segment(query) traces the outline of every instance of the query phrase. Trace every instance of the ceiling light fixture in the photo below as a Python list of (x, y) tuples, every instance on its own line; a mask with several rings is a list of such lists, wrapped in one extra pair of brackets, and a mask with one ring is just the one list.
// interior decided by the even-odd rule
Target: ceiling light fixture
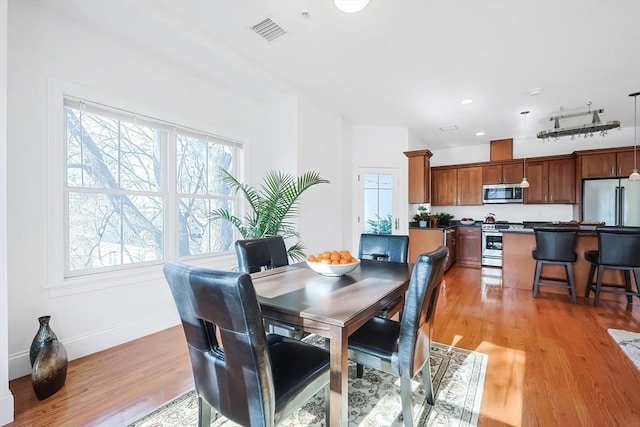
[(479, 132), (478, 132), (474, 135), (479, 136), (484, 136), (485, 134), (486, 133), (481, 131)]
[(471, 103), (474, 101), (471, 99), (465, 99), (461, 101), (461, 104), (466, 105)]
[(640, 95), (640, 92), (636, 92), (628, 95), (634, 97), (634, 166), (632, 172), (629, 176), (629, 181), (640, 181), (640, 175), (638, 171), (637, 164), (637, 158), (636, 154), (637, 146), (637, 96)]
[[(523, 188), (527, 188), (531, 187), (526, 177), (526, 156), (523, 156), (523, 176), (521, 184), (520, 182), (520, 187)], [(523, 111), (520, 113), (523, 117), (523, 140), (526, 134), (526, 115), (530, 112), (528, 111)]]
[[(569, 114), (563, 114), (564, 107), (561, 107), (560, 115), (555, 116), (551, 116), (549, 120), (554, 122), (554, 128), (549, 130), (537, 132), (537, 137), (541, 139), (549, 139), (553, 137), (556, 140), (563, 136), (572, 136), (573, 141), (577, 136), (582, 135), (586, 138), (599, 132), (600, 136), (605, 136), (609, 130), (621, 127), (619, 121), (608, 121), (604, 123), (600, 120), (599, 114), (604, 112), (604, 109), (598, 109), (591, 111), (591, 102), (587, 102), (588, 110), (584, 112)], [(560, 119), (572, 118), (586, 115), (592, 115), (592, 119), (591, 123), (570, 127), (560, 128)]]
[(365, 7), (366, 7), (370, 0), (332, 0), (337, 9), (345, 13), (355, 13), (361, 11)]

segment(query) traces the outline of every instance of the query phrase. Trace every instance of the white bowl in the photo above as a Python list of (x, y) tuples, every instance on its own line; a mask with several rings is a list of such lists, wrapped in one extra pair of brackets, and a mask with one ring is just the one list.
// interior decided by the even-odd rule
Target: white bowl
[(475, 220), (462, 220), (461, 219), (460, 224), (465, 225), (471, 225), (475, 223)]
[(307, 261), (308, 266), (314, 271), (318, 273), (326, 276), (335, 277), (344, 275), (354, 270), (360, 263), (359, 258), (356, 262), (348, 264), (329, 264), (314, 262)]

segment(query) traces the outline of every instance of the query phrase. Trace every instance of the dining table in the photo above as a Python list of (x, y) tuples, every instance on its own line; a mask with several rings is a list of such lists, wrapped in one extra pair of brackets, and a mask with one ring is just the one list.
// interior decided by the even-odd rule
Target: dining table
[(403, 296), (408, 287), (411, 273), (410, 264), (369, 260), (362, 260), (357, 268), (347, 274), (336, 277), (325, 276), (315, 272), (304, 262), (288, 265), (251, 274), (252, 279), (264, 319), (270, 322), (290, 325), (329, 339), (330, 371), (328, 418), (330, 426), (348, 426), (348, 337), (366, 322), (377, 314), (399, 296)]

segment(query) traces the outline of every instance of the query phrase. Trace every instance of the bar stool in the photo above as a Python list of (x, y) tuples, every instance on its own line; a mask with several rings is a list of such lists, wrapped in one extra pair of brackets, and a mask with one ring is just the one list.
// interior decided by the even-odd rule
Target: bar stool
[[(577, 233), (580, 228), (573, 226), (541, 226), (539, 227), (534, 227), (536, 246), (532, 252), (533, 259), (536, 259), (536, 267), (532, 290), (534, 299), (537, 297), (538, 289), (540, 285), (567, 288), (574, 304), (576, 303), (576, 293), (572, 265), (576, 261), (577, 256), (574, 250)], [(543, 266), (549, 264), (564, 265), (566, 274), (565, 279), (559, 278), (542, 276), (542, 272)]]
[[(591, 263), (586, 289), (585, 297), (589, 297), (591, 291), (595, 290), (594, 306), (598, 305), (600, 292), (626, 295), (628, 303), (632, 303), (632, 296), (640, 297), (640, 228), (630, 227), (610, 226), (612, 227), (597, 227), (598, 243), (598, 250), (585, 251), (584, 255), (586, 260)], [(624, 285), (603, 283), (603, 274), (605, 269), (623, 270)], [(636, 285), (636, 291), (632, 291), (630, 273), (633, 272)], [(597, 269), (597, 279), (594, 284), (593, 280)]]

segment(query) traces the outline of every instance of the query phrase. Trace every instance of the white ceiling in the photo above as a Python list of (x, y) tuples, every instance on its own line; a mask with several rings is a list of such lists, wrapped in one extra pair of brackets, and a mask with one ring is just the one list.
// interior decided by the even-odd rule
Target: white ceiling
[[(530, 110), (525, 130), (527, 136), (552, 127), (548, 116), (564, 107), (566, 112), (586, 111), (589, 100), (593, 108), (603, 108), (602, 121), (619, 120), (624, 128), (633, 126), (633, 99), (627, 95), (640, 89), (640, 1), (573, 1), (563, 0), (539, 1), (374, 0), (361, 12), (354, 14), (339, 13), (330, 0), (140, 0), (136, 1), (53, 2), (48, 5), (133, 43), (161, 54), (202, 75), (227, 81), (218, 66), (221, 60), (235, 69), (242, 89), (265, 97), (264, 84), (277, 91), (300, 91), (345, 117), (354, 124), (407, 127), (431, 149), (486, 143), (493, 139), (523, 136), (523, 122), (519, 111)], [(269, 43), (250, 30), (250, 26), (270, 17), (288, 33)], [(561, 122), (562, 127), (590, 121), (590, 116)], [(438, 128), (455, 124), (460, 130), (445, 134)], [(529, 90), (540, 87), (543, 93), (530, 97)], [(460, 104), (466, 98), (474, 99), (470, 105)]]

